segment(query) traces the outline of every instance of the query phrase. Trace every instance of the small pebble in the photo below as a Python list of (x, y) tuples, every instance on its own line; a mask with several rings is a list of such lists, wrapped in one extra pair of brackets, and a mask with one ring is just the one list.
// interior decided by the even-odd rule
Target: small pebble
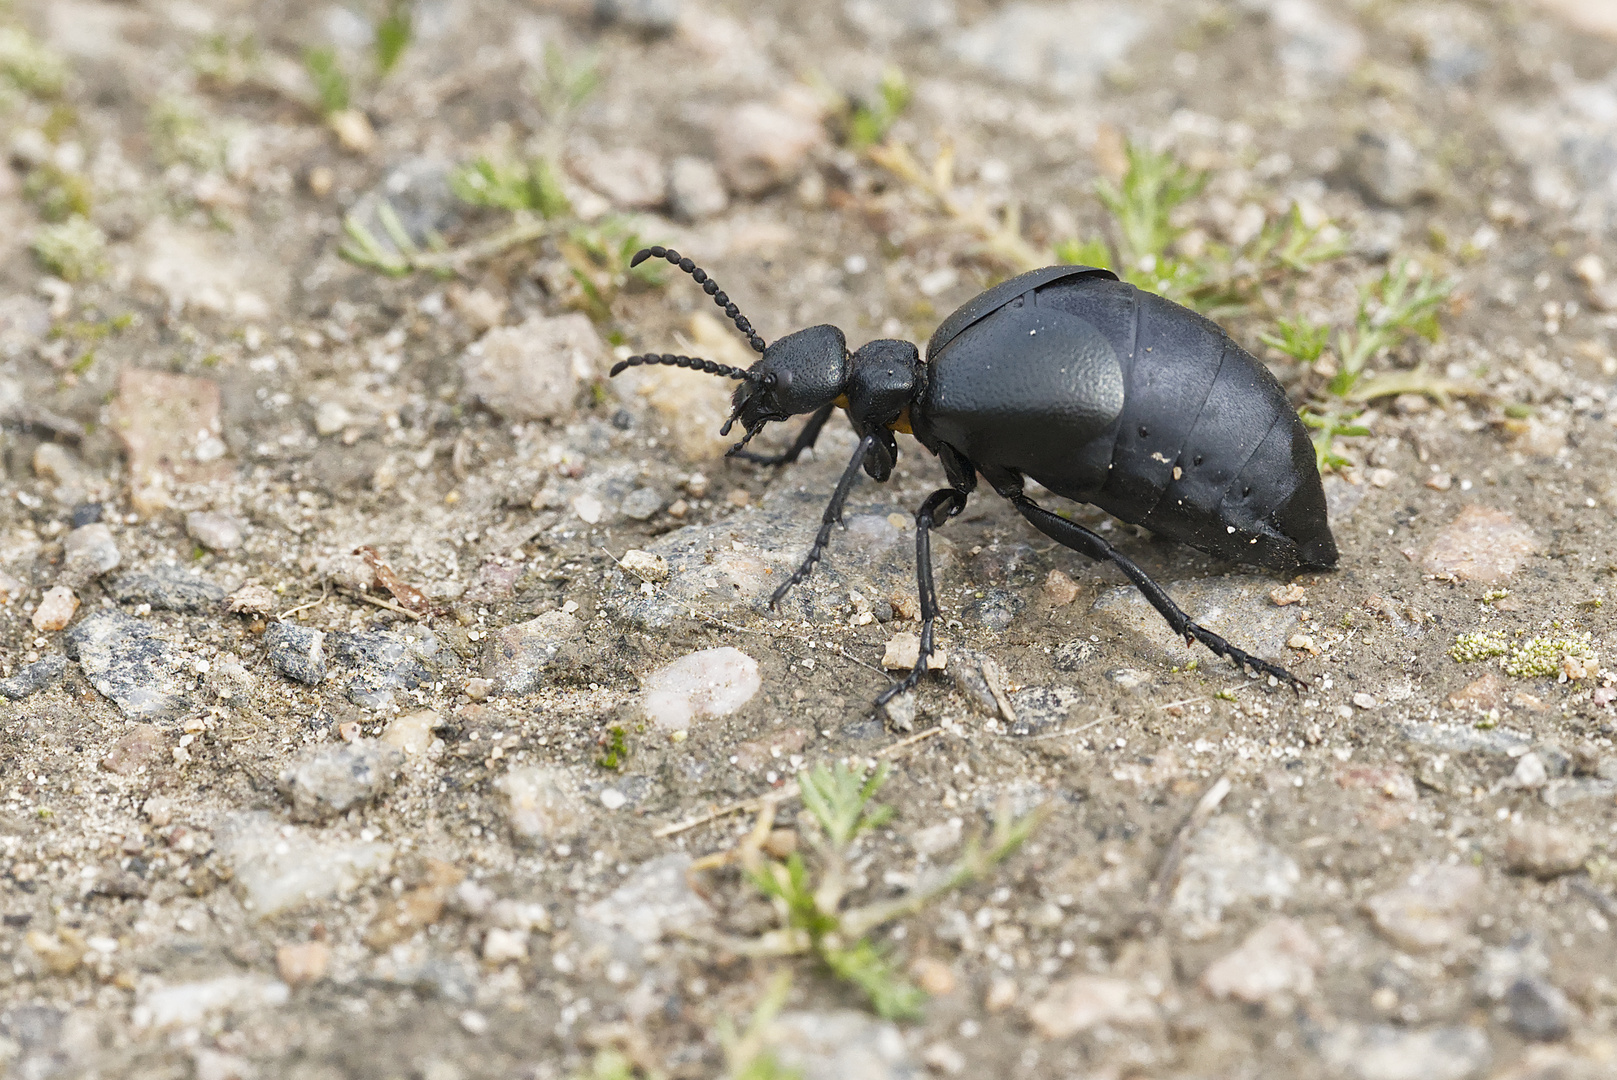
[(325, 976), (330, 963), (330, 947), (323, 942), (312, 941), (304, 943), (278, 946), (276, 953), (277, 970), (283, 982), (294, 987), (317, 981)]
[(1369, 477), (1370, 483), (1377, 488), (1387, 488), (1397, 479), (1397, 473), (1393, 470), (1385, 468), (1376, 468), (1370, 472)]
[(1507, 837), (1504, 850), (1507, 864), (1512, 870), (1546, 880), (1581, 869), (1592, 852), (1592, 844), (1587, 837), (1571, 828), (1540, 822), (1527, 821), (1513, 826)]
[(953, 992), (958, 986), (958, 979), (949, 964), (941, 960), (923, 956), (911, 965), (911, 972), (920, 988), (933, 997), (945, 996)]
[(32, 623), (37, 632), (42, 633), (61, 630), (68, 625), (78, 608), (80, 601), (70, 588), (63, 586), (56, 586), (46, 591), (32, 617)]
[(467, 697), (474, 702), (480, 702), (486, 700), (491, 694), (496, 686), (493, 679), (474, 677), (466, 680), (463, 690)]
[[(884, 669), (908, 671), (912, 670), (918, 661), (920, 649), (920, 639), (918, 634), (906, 632), (895, 633), (887, 643), (881, 663)], [(945, 650), (935, 646), (928, 659), (927, 670), (946, 670), (948, 657)]]
[(698, 157), (683, 156), (675, 159), (669, 170), (667, 195), (669, 206), (675, 216), (687, 221), (694, 221), (722, 213), (729, 205), (728, 194), (718, 170), (709, 162)]
[(607, 809), (613, 811), (620, 809), (626, 804), (627, 798), (622, 792), (614, 788), (604, 788), (599, 795), (602, 805)]
[(264, 636), (268, 659), (272, 667), (283, 676), (306, 685), (318, 685), (327, 676), (327, 662), (323, 632), (291, 623), (279, 622), (269, 626)]
[(1455, 943), (1467, 933), (1481, 905), (1484, 881), (1482, 871), (1474, 865), (1433, 864), (1411, 874), (1402, 885), (1370, 897), (1363, 905), (1379, 930), (1396, 945), (1409, 950), (1435, 950)]
[(1379, 701), (1372, 695), (1365, 692), (1357, 692), (1352, 697), (1352, 703), (1357, 707), (1364, 710), (1373, 710), (1379, 707)]
[(244, 526), (240, 520), (226, 513), (197, 511), (189, 513), (186, 518), (187, 531), (201, 546), (215, 552), (231, 551), (240, 547), (244, 538)]
[(464, 394), (507, 421), (558, 420), (572, 413), (575, 395), (598, 371), (606, 355), (606, 347), (591, 321), (580, 312), (553, 317), (534, 315), (519, 325), (495, 327), (467, 348), (460, 361), (464, 379)]
[(1043, 594), (1052, 606), (1061, 607), (1070, 604), (1076, 600), (1080, 590), (1078, 584), (1067, 575), (1058, 569), (1051, 569), (1043, 584)]
[(650, 488), (637, 488), (624, 497), (620, 505), (620, 510), (624, 516), (633, 520), (642, 521), (648, 520), (662, 508), (663, 501), (658, 492)]
[(1452, 522), (1438, 533), (1422, 556), (1421, 565), (1427, 573), (1452, 576), (1464, 580), (1488, 583), (1507, 578), (1516, 571), (1528, 555), (1539, 550), (1539, 543), (1532, 532), (1509, 513), (1474, 504), (1465, 507)]
[(984, 1007), (987, 1012), (992, 1013), (1002, 1012), (1016, 1003), (1020, 992), (1018, 984), (1012, 978), (1001, 976), (992, 979), (984, 1000)]
[(693, 720), (726, 716), (742, 708), (762, 687), (757, 661), (739, 650), (726, 646), (692, 653), (647, 675), (643, 681), (642, 706), (647, 716), (660, 729), (671, 732), (687, 730)]
[(158, 567), (148, 571), (133, 571), (121, 575), (108, 586), (108, 592), (121, 603), (134, 605), (145, 604), (156, 610), (197, 613), (214, 608), (226, 598), (225, 590), (216, 585), (177, 567)]
[(405, 755), (396, 747), (376, 740), (362, 739), (350, 744), (311, 747), (304, 751), (280, 772), (278, 788), (290, 804), (292, 819), (302, 821), (324, 821), (371, 802), (391, 790)]
[(108, 525), (98, 522), (72, 530), (64, 542), (63, 557), (65, 572), (88, 578), (98, 576), (115, 568), (121, 563), (121, 553)]
[(1425, 482), (1425, 486), (1435, 491), (1449, 491), (1453, 484), (1453, 476), (1447, 472), (1438, 472), (1431, 475)]
[(661, 556), (637, 549), (629, 549), (621, 561), (622, 568), (629, 573), (643, 580), (658, 583), (669, 580), (670, 571), (667, 561)]
[(425, 753), (435, 737), (432, 730), (441, 723), (441, 715), (434, 709), (419, 709), (396, 717), (388, 721), (380, 738), (381, 742), (413, 756)]
[(586, 821), (581, 806), (573, 794), (570, 780), (562, 770), (546, 766), (528, 766), (511, 771), (494, 782), (494, 788), (504, 796), (504, 808), (513, 833), (517, 838), (539, 846), (556, 842), (580, 828)]
[(1301, 923), (1288, 917), (1278, 916), (1272, 918), (1243, 941), (1240, 947), (1214, 962), (1203, 974), (1201, 983), (1214, 997), (1235, 999), (1251, 1004), (1270, 1004), (1280, 1008), (1288, 998), (1305, 997), (1312, 993), (1316, 974), (1325, 957)]
[(527, 621), (498, 629), (490, 637), (484, 664), (484, 674), (502, 694), (530, 694), (539, 687), (544, 673), (567, 645), (583, 636), (583, 626), (571, 613), (564, 610), (547, 612)]
[(273, 612), (278, 604), (275, 593), (264, 585), (246, 585), (229, 596), (229, 612), (256, 615), (267, 615)]
[(0, 679), (0, 695), (11, 701), (21, 700), (35, 693), (61, 678), (66, 670), (66, 659), (59, 655), (52, 655), (22, 667), (11, 677)]
[(1566, 994), (1540, 976), (1526, 976), (1515, 981), (1506, 992), (1505, 999), (1510, 1026), (1526, 1038), (1542, 1041), (1551, 1041), (1565, 1038), (1569, 1032), (1575, 1014)]
[(756, 196), (796, 178), (806, 165), (810, 154), (827, 139), (823, 124), (801, 111), (763, 102), (750, 102), (722, 111), (714, 116), (712, 126), (719, 168), (731, 189), (745, 196)]
[(1269, 597), (1273, 604), (1282, 607), (1303, 601), (1306, 597), (1306, 592), (1302, 586), (1294, 583), (1279, 587), (1270, 592)]
[(1159, 1021), (1158, 1009), (1148, 995), (1128, 980), (1096, 975), (1079, 975), (1054, 984), (1042, 999), (1028, 1011), (1035, 1029), (1044, 1039), (1064, 1039), (1104, 1024), (1121, 1027), (1152, 1024)]
[(573, 508), (578, 517), (587, 524), (592, 525), (598, 524), (605, 514), (605, 506), (599, 498), (591, 494), (584, 494), (575, 499), (573, 503)]
[(494, 927), (489, 929), (484, 938), (482, 949), (482, 957), (485, 962), (493, 966), (526, 960), (529, 953), (529, 934), (522, 930)]

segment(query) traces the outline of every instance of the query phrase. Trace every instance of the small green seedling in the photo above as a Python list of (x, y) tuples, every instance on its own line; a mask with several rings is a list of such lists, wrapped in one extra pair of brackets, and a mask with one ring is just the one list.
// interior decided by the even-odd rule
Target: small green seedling
[(351, 80), (343, 68), (335, 49), (330, 47), (311, 47), (304, 51), (304, 66), (315, 88), (317, 106), (322, 115), (328, 117), (347, 110), (351, 105), (352, 91)]
[(778, 1062), (769, 1045), (770, 1026), (787, 1000), (792, 982), (788, 973), (780, 972), (772, 981), (768, 990), (753, 1012), (745, 1031), (738, 1033), (728, 1017), (719, 1018), (716, 1032), (726, 1060), (725, 1080), (801, 1080), (801, 1075), (797, 1070), (784, 1067)]
[(387, 14), (377, 26), (374, 44), (374, 60), (379, 76), (385, 76), (393, 71), (412, 41), (413, 29), (410, 3), (406, 0), (392, 0)]
[(1345, 468), (1352, 464), (1348, 459), (1334, 452), (1333, 448), (1335, 439), (1342, 437), (1363, 437), (1371, 434), (1370, 428), (1351, 422), (1364, 410), (1354, 409), (1343, 412), (1332, 412), (1320, 413), (1305, 405), (1299, 411), (1299, 416), (1304, 424), (1315, 432), (1313, 439), (1316, 455), (1316, 463), (1322, 472), (1329, 468)]
[(74, 215), (59, 223), (48, 225), (39, 230), (32, 244), (32, 250), (45, 269), (66, 281), (74, 282), (96, 278), (105, 270), (107, 238), (100, 228), (83, 215)]
[(621, 726), (613, 725), (602, 738), (601, 744), (604, 748), (602, 754), (595, 759), (596, 766), (608, 770), (621, 770), (626, 763), (629, 753), (625, 729)]
[(1450, 658), (1460, 663), (1468, 663), (1479, 662), (1503, 655), (1510, 650), (1502, 632), (1494, 631), (1480, 631), (1472, 633), (1459, 635), (1449, 651)]
[(874, 100), (855, 104), (847, 119), (846, 145), (851, 149), (862, 150), (883, 142), (892, 126), (907, 108), (913, 97), (913, 91), (901, 71), (895, 67), (889, 67), (884, 72)]
[(961, 858), (899, 898), (849, 909), (843, 906), (852, 885), (849, 858), (855, 840), (891, 819), (892, 809), (872, 801), (889, 774), (885, 763), (869, 773), (840, 764), (799, 773), (798, 782), (807, 813), (797, 819), (816, 858), (816, 874), (795, 851), (783, 861), (758, 859), (750, 876), (760, 891), (774, 903), (782, 928), (735, 947), (746, 955), (814, 955), (832, 975), (860, 989), (877, 1013), (891, 1020), (918, 1016), (926, 995), (903, 976), (889, 956), (867, 937), (879, 926), (918, 911), (948, 893), (984, 877), (1024, 843), (1043, 815), (1039, 810), (1014, 820), (1009, 813), (999, 813), (987, 845), (976, 839), (968, 841)]

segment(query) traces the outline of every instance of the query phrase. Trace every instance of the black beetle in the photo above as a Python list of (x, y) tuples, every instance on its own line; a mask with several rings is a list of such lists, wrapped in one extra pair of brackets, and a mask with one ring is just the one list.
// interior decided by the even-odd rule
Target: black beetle
[[(803, 563), (772, 597), (772, 607), (819, 561), (860, 467), (879, 482), (887, 480), (898, 455), (894, 431), (910, 433), (941, 460), (950, 485), (929, 495), (916, 513), (917, 572), (923, 625), (919, 660), (909, 675), (879, 696), (878, 706), (916, 684), (932, 650), (937, 609), (928, 533), (962, 511), (979, 475), (1044, 535), (1084, 555), (1116, 564), (1179, 635), (1243, 666), (1301, 686), (1288, 670), (1246, 653), (1192, 621), (1148, 575), (1099, 535), (1034, 503), (1023, 492), (1024, 475), (1054, 492), (1225, 559), (1285, 572), (1333, 567), (1338, 558), (1311, 439), (1273, 374), (1210, 320), (1097, 268), (1069, 265), (1036, 270), (1001, 283), (956, 310), (933, 334), (924, 360), (909, 341), (873, 340), (850, 354), (842, 330), (825, 324), (797, 331), (768, 346), (711, 278), (678, 252), (657, 246), (637, 252), (631, 265), (659, 256), (692, 275), (763, 357), (748, 370), (666, 353), (629, 357), (610, 372), (648, 364), (680, 366), (741, 380), (723, 435), (739, 419), (746, 435), (729, 454), (769, 465), (790, 462), (812, 445), (835, 407), (845, 408), (860, 441), (825, 510), (819, 532)], [(789, 451), (767, 457), (743, 449), (765, 424), (800, 414), (812, 414)]]

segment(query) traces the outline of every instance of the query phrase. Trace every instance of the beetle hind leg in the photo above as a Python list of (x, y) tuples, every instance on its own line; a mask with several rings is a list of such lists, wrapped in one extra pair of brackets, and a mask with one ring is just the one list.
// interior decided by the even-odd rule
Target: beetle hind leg
[(1101, 536), (1038, 505), (1017, 490), (1012, 493), (1002, 492), (1035, 528), (1058, 543), (1098, 561), (1110, 561), (1122, 571), (1169, 624), (1171, 629), (1188, 644), (1197, 640), (1216, 655), (1229, 659), (1239, 667), (1273, 677), (1298, 689), (1307, 684), (1283, 667), (1249, 654), (1230, 644), (1227, 640), (1190, 619), (1161, 586), (1129, 559), (1115, 549)]
[(965, 507), (968, 495), (967, 491), (952, 487), (937, 490), (924, 502), (916, 514), (917, 579), (922, 625), (917, 661), (909, 673), (880, 694), (874, 703), (878, 709), (897, 696), (915, 687), (927, 668), (928, 661), (934, 650), (933, 632), (938, 610), (931, 560), (929, 535), (931, 530), (959, 514)]

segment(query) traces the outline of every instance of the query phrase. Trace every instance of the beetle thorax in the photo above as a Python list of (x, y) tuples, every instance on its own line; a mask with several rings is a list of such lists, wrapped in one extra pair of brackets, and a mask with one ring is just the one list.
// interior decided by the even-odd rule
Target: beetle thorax
[(892, 428), (901, 420), (915, 396), (920, 379), (920, 357), (916, 346), (910, 342), (891, 339), (879, 339), (866, 344), (853, 354), (845, 391), (846, 408), (856, 428), (862, 431)]

